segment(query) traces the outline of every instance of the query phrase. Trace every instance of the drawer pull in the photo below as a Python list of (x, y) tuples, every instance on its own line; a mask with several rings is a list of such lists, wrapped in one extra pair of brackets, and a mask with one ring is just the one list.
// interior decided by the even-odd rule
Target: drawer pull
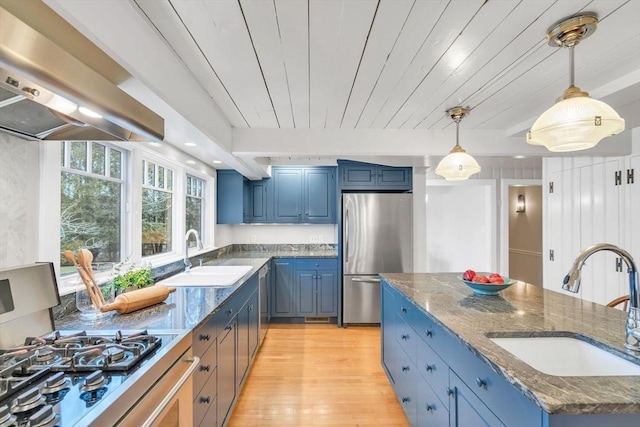
[(405, 341), (409, 339), (409, 335), (407, 334), (403, 334), (401, 337), (401, 339)]
[(425, 333), (427, 337), (433, 337), (433, 333), (432, 330), (425, 330)]
[(429, 364), (425, 365), (425, 368), (427, 372), (432, 372), (434, 368), (434, 365), (430, 365)]
[(476, 378), (476, 383), (478, 387), (482, 388), (486, 388), (487, 386), (487, 384), (485, 380), (479, 377)]
[(233, 313), (233, 309), (228, 309), (227, 312), (228, 315), (232, 315)]
[(408, 403), (410, 402), (410, 398), (408, 397), (402, 397), (401, 402), (404, 403)]
[(410, 369), (410, 367), (408, 366), (402, 366), (402, 371), (404, 372), (408, 372)]
[(200, 341), (209, 341), (210, 339), (210, 334), (200, 334), (199, 337)]
[(426, 404), (425, 407), (426, 411), (429, 412), (433, 412), (435, 409), (435, 405)]
[(401, 309), (402, 313), (407, 313), (407, 308), (403, 307)]
[(209, 404), (210, 402), (210, 398), (209, 396), (203, 397), (201, 396), (199, 400), (201, 402), (199, 403), (204, 403)]
[(209, 372), (210, 370), (210, 365), (200, 365), (199, 369), (200, 369), (201, 373), (203, 371)]
[(454, 394), (454, 390), (449, 387), (447, 387), (446, 390), (446, 394), (450, 396), (453, 396)]

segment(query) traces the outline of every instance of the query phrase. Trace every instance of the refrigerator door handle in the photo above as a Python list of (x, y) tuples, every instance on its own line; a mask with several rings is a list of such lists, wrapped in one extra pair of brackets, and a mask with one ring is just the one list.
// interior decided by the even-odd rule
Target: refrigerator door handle
[(363, 278), (353, 277), (351, 280), (354, 282), (365, 282), (378, 283), (380, 282), (380, 278)]
[(345, 211), (345, 219), (344, 223), (345, 229), (345, 264), (349, 264), (349, 211), (347, 208)]

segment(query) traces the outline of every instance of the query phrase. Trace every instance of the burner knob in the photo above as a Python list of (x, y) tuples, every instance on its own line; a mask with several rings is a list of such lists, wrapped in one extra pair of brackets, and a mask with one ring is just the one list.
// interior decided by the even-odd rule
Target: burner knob
[(45, 403), (45, 399), (39, 392), (38, 388), (32, 388), (21, 394), (20, 394), (12, 404), (11, 411), (12, 413), (17, 414), (25, 412), (38, 407)]
[(46, 405), (30, 417), (27, 426), (30, 427), (51, 427), (55, 426), (59, 418), (58, 414), (53, 411), (53, 406), (49, 405)]
[(16, 417), (9, 411), (9, 407), (7, 405), (4, 405), (0, 406), (0, 427), (5, 427), (12, 426), (16, 425)]
[(59, 372), (51, 377), (45, 382), (40, 390), (44, 394), (52, 394), (60, 391), (64, 389), (69, 387), (70, 379), (64, 378), (64, 372)]
[(103, 374), (102, 370), (97, 370), (86, 377), (83, 383), (80, 387), (81, 390), (85, 392), (91, 392), (97, 390), (107, 384), (107, 380)]

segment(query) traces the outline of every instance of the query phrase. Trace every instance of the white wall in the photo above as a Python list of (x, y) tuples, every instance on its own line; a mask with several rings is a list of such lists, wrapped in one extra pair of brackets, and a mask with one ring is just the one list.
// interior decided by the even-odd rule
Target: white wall
[(337, 225), (333, 224), (317, 225), (296, 225), (280, 224), (276, 225), (268, 224), (247, 224), (245, 225), (216, 225), (215, 247), (222, 247), (233, 243), (244, 244), (256, 243), (259, 244), (273, 244), (277, 243), (290, 244), (303, 244), (316, 243), (337, 244)]
[(0, 190), (0, 268), (4, 268), (28, 264), (38, 261), (52, 261), (39, 258), (38, 246), (39, 218), (39, 189), (40, 175), (39, 171), (40, 159), (40, 143), (36, 141), (27, 141), (4, 133), (0, 133)]

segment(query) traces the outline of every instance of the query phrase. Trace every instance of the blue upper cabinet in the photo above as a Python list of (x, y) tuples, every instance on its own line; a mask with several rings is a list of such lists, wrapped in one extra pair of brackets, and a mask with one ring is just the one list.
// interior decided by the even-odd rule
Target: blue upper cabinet
[(216, 194), (217, 208), (217, 224), (236, 224), (245, 222), (247, 212), (245, 209), (245, 191), (248, 180), (234, 170), (217, 170), (217, 190)]
[(342, 190), (357, 190), (372, 191), (379, 190), (412, 191), (412, 167), (395, 167), (372, 164), (346, 161), (339, 161), (339, 168), (340, 181)]
[(218, 224), (260, 223), (300, 223), (331, 224), (336, 223), (336, 167), (300, 167), (274, 166), (272, 170), (272, 178), (250, 181), (234, 170), (217, 170), (217, 194)]
[(335, 192), (335, 167), (317, 167), (304, 169), (303, 190), (303, 222), (308, 223), (335, 223), (336, 218), (335, 211), (335, 205), (336, 201)]
[(303, 171), (299, 168), (273, 168), (274, 191), (273, 198), (273, 222), (280, 223), (298, 223), (303, 222), (303, 200), (302, 196), (303, 180)]
[(336, 222), (335, 206), (336, 202), (335, 167), (273, 167), (273, 174), (274, 187), (272, 200), (273, 212), (272, 222), (281, 223), (303, 223), (330, 224)]

